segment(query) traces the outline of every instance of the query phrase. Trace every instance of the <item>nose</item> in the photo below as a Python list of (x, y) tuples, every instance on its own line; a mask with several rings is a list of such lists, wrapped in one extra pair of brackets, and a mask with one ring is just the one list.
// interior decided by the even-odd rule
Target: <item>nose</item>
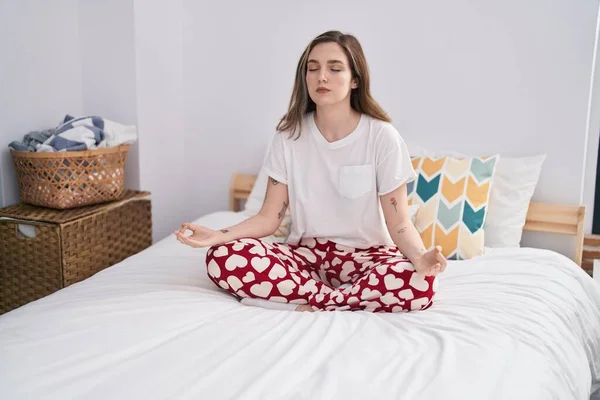
[(326, 73), (325, 69), (321, 69), (321, 72), (319, 74), (319, 82), (323, 82), (326, 83), (327, 81)]

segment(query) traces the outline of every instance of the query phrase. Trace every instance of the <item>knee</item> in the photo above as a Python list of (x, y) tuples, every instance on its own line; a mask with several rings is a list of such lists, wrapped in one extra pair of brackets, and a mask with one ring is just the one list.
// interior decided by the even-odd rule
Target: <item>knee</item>
[[(240, 247), (240, 243), (236, 241), (226, 243), (212, 246), (209, 249), (206, 256), (206, 264), (208, 275), (213, 278), (217, 279), (222, 278), (223, 275), (227, 275), (227, 272), (232, 272), (237, 267), (242, 267), (244, 263), (247, 263), (246, 258), (237, 253)], [(232, 265), (236, 264), (235, 267)]]
[(207, 253), (206, 260), (206, 266), (208, 275), (215, 283), (224, 288), (231, 278), (234, 287), (238, 287), (238, 280), (251, 273), (247, 271), (251, 264), (253, 257), (264, 256), (268, 250), (265, 244), (256, 239), (250, 238), (241, 239), (210, 247)]
[(415, 295), (411, 302), (410, 310), (424, 310), (432, 306), (437, 289), (438, 278), (434, 276), (423, 276), (415, 272), (411, 278), (410, 285)]

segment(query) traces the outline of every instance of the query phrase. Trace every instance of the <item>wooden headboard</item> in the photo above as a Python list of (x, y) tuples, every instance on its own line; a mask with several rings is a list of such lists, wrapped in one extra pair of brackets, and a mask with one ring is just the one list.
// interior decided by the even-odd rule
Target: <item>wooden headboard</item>
[[(531, 202), (528, 211), (524, 228), (527, 231), (546, 232), (576, 236), (576, 244), (574, 261), (581, 267), (584, 236), (584, 228), (585, 206), (574, 206), (535, 202)], [(257, 175), (241, 174), (234, 174), (230, 186), (229, 209), (232, 211), (240, 211), (241, 207), (240, 202), (247, 199), (252, 189), (257, 178)]]

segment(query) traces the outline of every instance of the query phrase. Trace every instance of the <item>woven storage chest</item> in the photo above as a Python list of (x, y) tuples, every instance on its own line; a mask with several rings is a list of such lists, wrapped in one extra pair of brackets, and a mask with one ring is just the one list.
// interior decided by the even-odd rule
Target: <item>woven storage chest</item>
[(57, 210), (25, 204), (21, 204), (0, 209), (0, 314), (52, 293), (62, 288), (87, 278), (99, 271), (112, 265), (152, 245), (151, 203), (148, 192), (127, 191), (121, 199), (117, 201), (67, 210)]

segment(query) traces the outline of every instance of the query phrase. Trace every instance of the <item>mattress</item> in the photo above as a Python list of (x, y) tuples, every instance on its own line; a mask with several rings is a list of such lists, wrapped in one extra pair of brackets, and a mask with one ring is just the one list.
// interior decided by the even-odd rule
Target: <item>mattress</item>
[[(365, 312), (331, 312), (303, 313), (246, 307), (210, 282), (205, 271), (205, 249), (189, 248), (170, 236), (142, 252), (90, 278), (0, 317), (0, 399), (111, 399), (132, 398), (155, 399), (478, 399), (589, 399), (591, 390), (600, 386), (600, 285), (564, 256), (552, 251), (528, 248), (506, 249), (467, 261), (450, 261), (446, 272), (439, 276), (439, 289), (434, 306), (423, 312), (380, 314)], [(196, 222), (215, 229), (240, 222), (246, 217), (239, 213), (221, 212), (204, 216)]]

